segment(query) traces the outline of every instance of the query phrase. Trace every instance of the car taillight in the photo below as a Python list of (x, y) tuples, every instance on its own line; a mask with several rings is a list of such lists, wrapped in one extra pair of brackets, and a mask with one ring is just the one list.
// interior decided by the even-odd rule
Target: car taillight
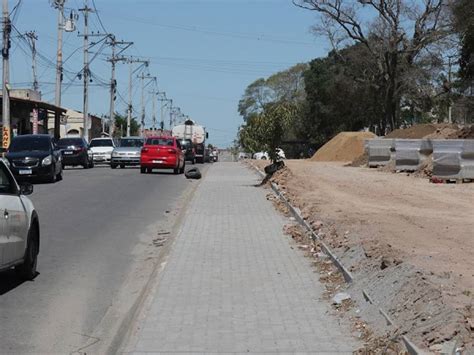
[(141, 151), (141, 153), (146, 153), (150, 150), (147, 148), (142, 148)]
[(176, 149), (170, 148), (169, 150), (168, 148), (168, 153), (175, 154), (177, 152)]

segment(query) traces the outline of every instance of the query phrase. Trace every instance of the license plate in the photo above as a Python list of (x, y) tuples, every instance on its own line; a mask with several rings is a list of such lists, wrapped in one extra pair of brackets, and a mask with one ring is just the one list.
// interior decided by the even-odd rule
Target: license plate
[(20, 171), (19, 169), (19, 174), (22, 175), (28, 175), (32, 174), (32, 170), (30, 169), (21, 169)]
[(70, 155), (74, 153), (71, 151), (65, 151), (64, 154), (66, 155)]
[(154, 163), (160, 164), (163, 163), (163, 160), (153, 160), (153, 164)]

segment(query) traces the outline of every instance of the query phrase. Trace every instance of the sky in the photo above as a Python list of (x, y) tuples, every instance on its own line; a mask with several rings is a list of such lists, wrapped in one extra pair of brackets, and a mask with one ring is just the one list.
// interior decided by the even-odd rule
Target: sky
[[(166, 91), (166, 96), (173, 99), (173, 104), (192, 119), (206, 127), (209, 133), (209, 142), (220, 147), (231, 146), (239, 127), (243, 122), (237, 111), (238, 102), (247, 86), (258, 78), (265, 77), (299, 63), (323, 56), (328, 52), (329, 46), (323, 39), (315, 37), (309, 30), (316, 21), (314, 12), (298, 8), (289, 0), (95, 0), (96, 13), (90, 14), (89, 27), (95, 33), (113, 33), (118, 40), (135, 42), (123, 55), (150, 60), (149, 73), (157, 78), (158, 91)], [(38, 37), (36, 44), (38, 55), (37, 61), (40, 89), (45, 101), (54, 102), (55, 63), (57, 43), (57, 12), (47, 0), (22, 0), (12, 15), (15, 28), (12, 34), (10, 80), (13, 87), (23, 88), (32, 86), (31, 51), (19, 34), (34, 30)], [(65, 75), (63, 83), (62, 106), (82, 111), (82, 81), (77, 76), (83, 66), (83, 38), (77, 35), (82, 32), (84, 20), (78, 9), (84, 7), (84, 0), (66, 0), (66, 17), (71, 11), (79, 14), (76, 31), (64, 34)], [(108, 115), (111, 66), (107, 61), (111, 49), (98, 44), (90, 49), (90, 58), (94, 58), (90, 66), (93, 77), (90, 88), (89, 111), (99, 116)], [(128, 64), (117, 64), (118, 93), (116, 103), (116, 111), (125, 115), (128, 98)], [(132, 92), (133, 98), (134, 116), (140, 116), (140, 83), (138, 70), (134, 75)], [(146, 90), (146, 126), (151, 126), (152, 106), (151, 83)], [(14, 8), (19, 0), (9, 0), (10, 11)], [(88, 0), (88, 6), (94, 8), (94, 1)], [(98, 41), (102, 37), (98, 36), (89, 40)], [(160, 104), (157, 100), (156, 104), (158, 116)], [(166, 129), (170, 119), (165, 119)]]

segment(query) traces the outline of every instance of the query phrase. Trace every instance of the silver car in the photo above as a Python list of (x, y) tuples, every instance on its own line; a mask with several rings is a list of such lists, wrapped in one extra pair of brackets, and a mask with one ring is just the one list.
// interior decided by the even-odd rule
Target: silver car
[(115, 170), (119, 165), (122, 169), (126, 166), (139, 166), (140, 162), (141, 150), (144, 143), (144, 139), (140, 137), (124, 137), (119, 140), (119, 146), (113, 149), (110, 167)]

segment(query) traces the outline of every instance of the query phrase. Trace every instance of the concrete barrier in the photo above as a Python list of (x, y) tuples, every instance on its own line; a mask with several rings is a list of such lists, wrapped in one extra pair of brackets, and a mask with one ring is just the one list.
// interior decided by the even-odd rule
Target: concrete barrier
[(368, 163), (369, 167), (373, 167), (384, 166), (388, 164), (394, 157), (395, 153), (395, 139), (384, 139), (376, 138), (367, 141)]
[(474, 179), (474, 142), (473, 138), (468, 140), (433, 140), (433, 176), (440, 179)]
[(398, 171), (415, 171), (419, 169), (432, 153), (433, 149), (431, 140), (413, 139), (395, 139), (395, 157), (396, 165), (395, 169)]

